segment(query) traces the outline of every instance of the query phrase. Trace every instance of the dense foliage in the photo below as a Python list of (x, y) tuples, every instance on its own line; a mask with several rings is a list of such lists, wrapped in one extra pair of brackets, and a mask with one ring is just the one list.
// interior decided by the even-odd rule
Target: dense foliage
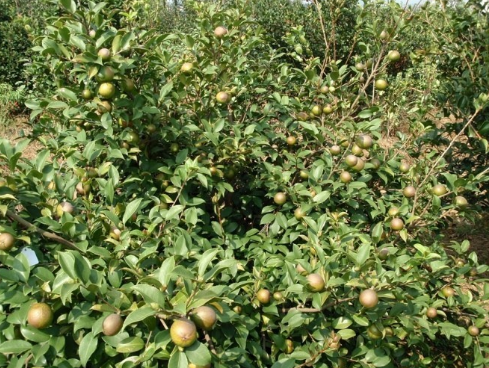
[[(147, 27), (144, 3), (92, 2), (59, 1), (58, 13), (35, 43), (40, 56), (31, 66), (57, 87), (28, 101), (35, 138), (43, 147), (31, 162), (21, 157), (28, 140), (13, 145), (0, 139), (0, 158), (4, 174), (0, 182), (0, 366), (11, 367), (251, 367), (483, 367), (489, 363), (487, 302), (489, 287), (482, 277), (488, 266), (479, 264), (467, 241), (443, 247), (435, 232), (449, 218), (475, 214), (467, 198), (489, 180), (487, 170), (460, 175), (450, 169), (449, 154), (456, 141), (487, 108), (487, 94), (477, 93), (455, 134), (438, 146), (442, 128), (425, 123), (427, 110), (438, 105), (428, 88), (436, 84), (413, 77), (416, 68), (431, 69), (428, 61), (406, 56), (402, 34), (409, 34), (411, 15), (394, 3), (380, 9), (382, 22), (372, 21), (369, 3), (358, 17), (357, 50), (351, 58), (335, 61), (313, 57), (304, 27), (292, 27), (277, 49), (268, 42), (270, 34), (258, 22), (249, 1), (236, 1), (233, 7), (205, 2), (187, 2), (195, 16), (195, 26), (186, 33), (161, 33)], [(482, 136), (478, 138), (480, 153), (485, 149)], [(415, 80), (422, 89), (413, 88), (408, 81)]]

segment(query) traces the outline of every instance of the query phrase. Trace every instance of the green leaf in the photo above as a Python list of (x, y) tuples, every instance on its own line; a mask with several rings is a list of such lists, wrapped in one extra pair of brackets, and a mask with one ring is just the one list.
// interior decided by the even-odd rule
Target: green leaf
[(127, 353), (132, 353), (140, 350), (144, 348), (145, 345), (143, 339), (140, 337), (134, 336), (136, 337), (130, 337), (125, 339), (120, 342), (116, 349), (117, 352), (126, 354)]
[(198, 263), (199, 263), (198, 270), (198, 274), (199, 276), (203, 276), (209, 264), (215, 257), (219, 250), (217, 249), (209, 249), (203, 254)]
[(58, 260), (60, 265), (64, 272), (74, 280), (78, 279), (77, 278), (75, 270), (75, 259), (74, 255), (70, 252), (59, 252), (58, 255)]
[(188, 361), (187, 357), (184, 352), (180, 352), (179, 350), (175, 350), (173, 354), (172, 354), (168, 363), (168, 368), (188, 368)]
[(324, 202), (325, 201), (330, 198), (331, 193), (327, 191), (323, 191), (323, 192), (318, 193), (313, 199), (314, 202), (319, 204)]
[(60, 0), (61, 5), (69, 12), (73, 14), (74, 12), (75, 14), (77, 7), (76, 9), (76, 4), (74, 0)]
[(295, 358), (283, 358), (285, 359), (281, 359), (274, 363), (271, 368), (292, 368), (296, 366), (295, 362)]
[(356, 334), (354, 330), (350, 329), (343, 329), (339, 331), (338, 330), (338, 335), (341, 336), (342, 339), (346, 340), (356, 336)]
[(172, 255), (172, 257), (166, 259), (161, 266), (157, 276), (159, 281), (163, 286), (167, 286), (169, 281), (171, 277), (172, 272), (175, 267), (175, 259)]
[(174, 218), (177, 219), (177, 215), (182, 212), (185, 207), (182, 205), (173, 205), (168, 211), (165, 217), (166, 220), (168, 221)]
[(189, 362), (193, 363), (198, 366), (205, 366), (211, 363), (211, 355), (207, 346), (198, 341), (197, 341), (189, 347), (185, 349), (185, 353), (187, 357)]
[(134, 200), (127, 205), (124, 213), (122, 221), (124, 224), (131, 218), (133, 214), (135, 214), (139, 207), (142, 201), (142, 198), (138, 198)]
[(162, 292), (155, 287), (154, 287), (150, 285), (143, 284), (139, 284), (132, 287), (133, 288), (131, 289), (136, 291), (142, 295), (146, 302), (151, 303), (156, 303), (161, 307), (165, 307), (165, 298)]
[(79, 352), (81, 363), (84, 367), (86, 366), (91, 356), (95, 351), (97, 347), (98, 343), (98, 337), (94, 336), (93, 332), (88, 332), (83, 338), (80, 344), (79, 348)]
[(21, 326), (21, 333), (27, 341), (28, 340), (33, 341), (38, 343), (42, 343), (48, 341), (51, 337), (50, 335), (36, 328), (30, 327), (32, 326), (26, 325), (28, 326)]
[(362, 266), (369, 257), (370, 253), (370, 244), (366, 243), (367, 244), (363, 244), (359, 247), (358, 252), (356, 258), (356, 262), (358, 266)]
[(150, 307), (143, 307), (139, 309), (137, 309), (129, 314), (125, 320), (123, 325), (122, 330), (124, 330), (126, 326), (136, 323), (145, 319), (148, 317), (153, 316), (155, 315), (156, 311)]
[(338, 317), (340, 318), (335, 319), (332, 324), (333, 328), (338, 329), (345, 329), (349, 327), (353, 322), (350, 318), (342, 317)]
[(32, 345), (28, 342), (23, 340), (9, 340), (11, 341), (6, 341), (1, 344), (0, 345), (0, 353), (5, 354), (19, 354), (31, 349), (32, 349)]
[(67, 99), (74, 101), (77, 101), (77, 97), (75, 93), (72, 91), (64, 87), (57, 90), (58, 95), (59, 95), (64, 98)]

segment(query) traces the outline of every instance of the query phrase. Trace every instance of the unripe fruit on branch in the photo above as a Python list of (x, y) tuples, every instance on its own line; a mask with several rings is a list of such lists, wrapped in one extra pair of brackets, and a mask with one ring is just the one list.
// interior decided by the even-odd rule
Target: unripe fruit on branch
[(359, 300), (361, 305), (368, 309), (374, 308), (378, 303), (378, 298), (377, 294), (374, 290), (370, 289), (366, 289), (361, 292), (359, 296)]
[(270, 291), (266, 289), (260, 289), (256, 294), (256, 299), (262, 304), (266, 304), (270, 303), (271, 297)]
[(118, 314), (114, 313), (106, 317), (104, 321), (103, 322), (103, 328), (102, 330), (105, 336), (113, 336), (117, 334), (121, 329), (123, 325), (123, 321), (122, 317)]
[(9, 233), (0, 233), (0, 250), (7, 252), (13, 247), (15, 240), (14, 236), (13, 236)]
[(217, 317), (216, 313), (212, 307), (206, 306), (202, 306), (193, 310), (191, 314), (191, 318), (196, 325), (206, 331), (212, 330), (215, 325), (217, 321)]
[(215, 28), (214, 33), (215, 37), (219, 39), (223, 38), (228, 32), (227, 28), (226, 28), (222, 26), (219, 26)]
[(197, 339), (197, 332), (196, 325), (191, 321), (185, 318), (175, 319), (170, 328), (170, 336), (173, 343), (177, 346), (183, 348), (188, 347), (194, 344)]
[(319, 292), (323, 290), (325, 286), (325, 282), (322, 276), (316, 273), (312, 273), (312, 274), (307, 275), (308, 289), (314, 292)]
[(51, 325), (53, 318), (53, 312), (51, 308), (48, 304), (44, 303), (35, 303), (29, 309), (27, 318), (28, 324), (35, 328), (39, 329), (43, 329)]

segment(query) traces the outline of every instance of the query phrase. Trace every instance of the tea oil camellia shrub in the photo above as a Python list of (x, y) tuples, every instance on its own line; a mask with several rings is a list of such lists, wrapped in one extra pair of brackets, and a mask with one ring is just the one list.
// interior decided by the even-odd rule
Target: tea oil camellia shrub
[[(387, 53), (398, 49), (396, 18), (390, 19), (387, 32), (372, 23), (369, 29), (377, 34), (352, 60), (323, 65), (318, 57), (297, 57), (298, 51), (272, 50), (245, 0), (230, 8), (203, 2), (188, 2), (196, 16), (195, 32), (161, 34), (145, 28), (129, 1), (121, 12), (118, 4), (59, 0), (59, 15), (50, 22), (35, 48), (50, 66), (50, 78), (61, 83), (56, 92), (28, 101), (35, 138), (42, 146), (34, 160), (21, 158), (28, 139), (13, 145), (1, 139), (0, 234), (10, 234), (15, 242), (5, 243), (0, 253), (0, 366), (9, 367), (260, 367), (447, 367), (453, 363), (475, 368), (489, 364), (488, 315), (485, 307), (489, 290), (480, 277), (487, 269), (469, 249), (469, 241), (442, 246), (436, 233), (447, 216), (474, 214), (468, 197), (486, 177), (458, 176), (447, 170), (446, 147), (421, 154), (413, 139), (391, 135), (389, 122), (404, 97), (421, 106), (424, 98), (408, 87), (393, 84), (380, 93), (377, 86), (394, 62)], [(305, 35), (303, 30), (295, 27), (286, 42)], [(443, 195), (433, 195), (433, 187), (443, 185)], [(409, 170), (398, 170), (403, 161), (411, 163)]]

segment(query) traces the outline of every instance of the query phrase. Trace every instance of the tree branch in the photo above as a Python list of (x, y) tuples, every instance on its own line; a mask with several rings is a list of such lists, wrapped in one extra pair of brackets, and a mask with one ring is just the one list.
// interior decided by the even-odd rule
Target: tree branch
[(8, 209), (6, 215), (13, 221), (17, 222), (23, 227), (27, 229), (33, 230), (38, 233), (42, 236), (49, 239), (53, 240), (61, 244), (70, 249), (80, 251), (80, 249), (73, 243), (53, 233), (44, 230), (38, 227), (24, 219), (18, 215), (9, 210)]

